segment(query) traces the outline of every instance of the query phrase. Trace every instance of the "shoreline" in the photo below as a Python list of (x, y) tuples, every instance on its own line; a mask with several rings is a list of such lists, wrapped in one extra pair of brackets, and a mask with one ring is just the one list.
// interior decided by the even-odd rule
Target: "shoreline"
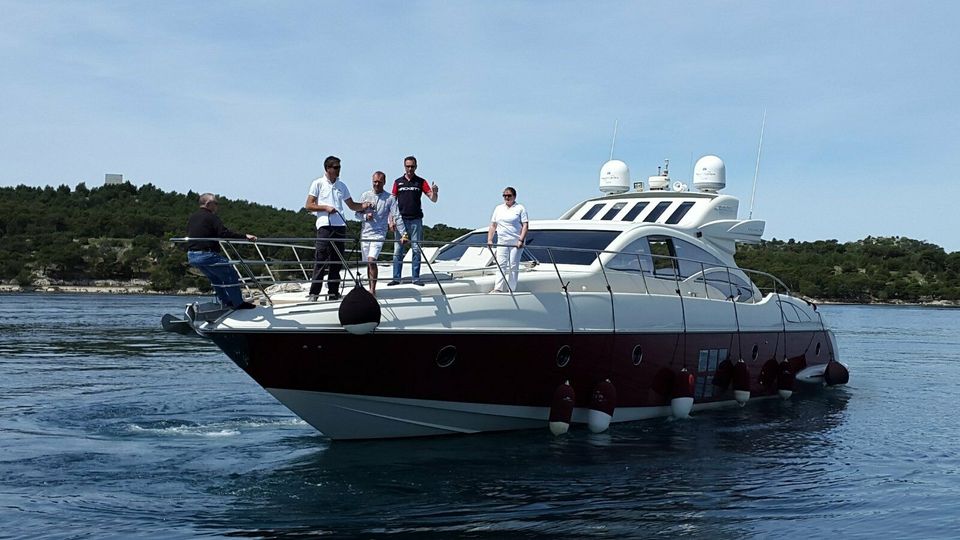
[[(191, 296), (213, 294), (212, 292), (205, 292), (195, 288), (173, 291), (159, 291), (148, 289), (148, 282), (122, 284), (115, 282), (95, 282), (89, 285), (43, 284), (23, 288), (18, 285), (0, 284), (0, 294), (8, 293), (65, 294), (104, 294), (127, 295), (160, 295)], [(906, 302), (902, 301), (884, 302), (848, 302), (814, 299), (807, 299), (817, 305), (891, 306), (948, 308), (960, 308), (960, 301), (940, 300), (925, 302)]]
[(47, 284), (31, 286), (25, 288), (18, 285), (0, 284), (0, 294), (8, 293), (17, 294), (103, 294), (126, 295), (167, 295), (186, 296), (208, 294), (196, 288), (191, 288), (174, 291), (158, 291), (149, 289), (147, 284), (95, 284), (88, 285)]

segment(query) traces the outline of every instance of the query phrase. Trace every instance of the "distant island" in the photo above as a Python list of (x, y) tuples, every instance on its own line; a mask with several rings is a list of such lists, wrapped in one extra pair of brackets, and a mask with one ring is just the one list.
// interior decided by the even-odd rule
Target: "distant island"
[[(21, 186), (0, 188), (0, 290), (39, 290), (127, 292), (198, 292), (211, 290), (206, 279), (189, 270), (182, 246), (176, 246), (168, 240), (183, 235), (187, 217), (197, 208), (198, 193), (165, 192), (149, 183), (138, 187), (125, 183), (89, 188), (82, 182), (73, 189), (64, 184), (57, 188)], [(825, 301), (849, 303), (928, 303), (954, 305), (960, 301), (960, 251), (948, 254), (939, 246), (903, 237), (869, 237), (854, 242), (774, 240), (739, 247), (736, 259), (740, 266), (776, 275), (796, 293)], [(223, 220), (230, 228), (272, 238), (313, 237), (313, 216), (303, 210), (296, 212), (221, 196)], [(440, 225), (425, 227), (425, 240), (449, 241), (471, 230)], [(349, 222), (348, 237), (357, 237), (359, 223)]]

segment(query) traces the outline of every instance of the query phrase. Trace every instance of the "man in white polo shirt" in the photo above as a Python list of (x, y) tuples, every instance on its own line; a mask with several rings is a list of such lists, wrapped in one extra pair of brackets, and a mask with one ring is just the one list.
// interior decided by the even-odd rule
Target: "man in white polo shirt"
[(341, 160), (334, 156), (328, 156), (324, 162), (325, 173), (311, 184), (304, 208), (316, 215), (316, 238), (315, 263), (309, 295), (309, 301), (317, 301), (322, 288), (324, 277), (329, 272), (327, 291), (329, 300), (340, 300), (340, 274), (342, 266), (341, 256), (346, 235), (346, 222), (342, 214), (343, 206), (358, 212), (366, 209), (370, 203), (359, 204), (353, 201), (348, 188), (339, 178), (341, 167)]

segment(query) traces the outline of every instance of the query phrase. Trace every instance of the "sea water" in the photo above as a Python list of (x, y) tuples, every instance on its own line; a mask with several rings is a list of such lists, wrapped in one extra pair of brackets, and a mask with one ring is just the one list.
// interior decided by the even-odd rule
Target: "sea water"
[(869, 306), (820, 306), (825, 318), (837, 333), (842, 360), (851, 368), (850, 384), (800, 399), (753, 402), (746, 407), (699, 413), (689, 420), (658, 419), (614, 426), (602, 435), (578, 428), (558, 438), (543, 430), (423, 439), (331, 443), (271, 398), (206, 339), (162, 332), (158, 321), (164, 313), (180, 313), (189, 297), (145, 296), (0, 294), (0, 538), (134, 538), (238, 537), (485, 538), (765, 538), (769, 537), (956, 538), (960, 531), (960, 424), (957, 419), (960, 339), (960, 310)]

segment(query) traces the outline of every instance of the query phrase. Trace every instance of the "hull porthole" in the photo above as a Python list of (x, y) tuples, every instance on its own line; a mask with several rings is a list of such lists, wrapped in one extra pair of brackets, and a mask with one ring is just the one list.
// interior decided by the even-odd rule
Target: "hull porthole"
[(442, 348), (438, 353), (436, 359), (436, 363), (438, 367), (445, 368), (450, 366), (455, 363), (457, 352), (456, 346), (449, 345)]
[(634, 366), (639, 366), (643, 359), (643, 351), (641, 346), (639, 345), (634, 347), (632, 354), (632, 362)]
[(563, 345), (558, 351), (556, 356), (556, 360), (557, 366), (562, 368), (567, 366), (571, 360), (572, 354), (572, 348), (568, 345)]

